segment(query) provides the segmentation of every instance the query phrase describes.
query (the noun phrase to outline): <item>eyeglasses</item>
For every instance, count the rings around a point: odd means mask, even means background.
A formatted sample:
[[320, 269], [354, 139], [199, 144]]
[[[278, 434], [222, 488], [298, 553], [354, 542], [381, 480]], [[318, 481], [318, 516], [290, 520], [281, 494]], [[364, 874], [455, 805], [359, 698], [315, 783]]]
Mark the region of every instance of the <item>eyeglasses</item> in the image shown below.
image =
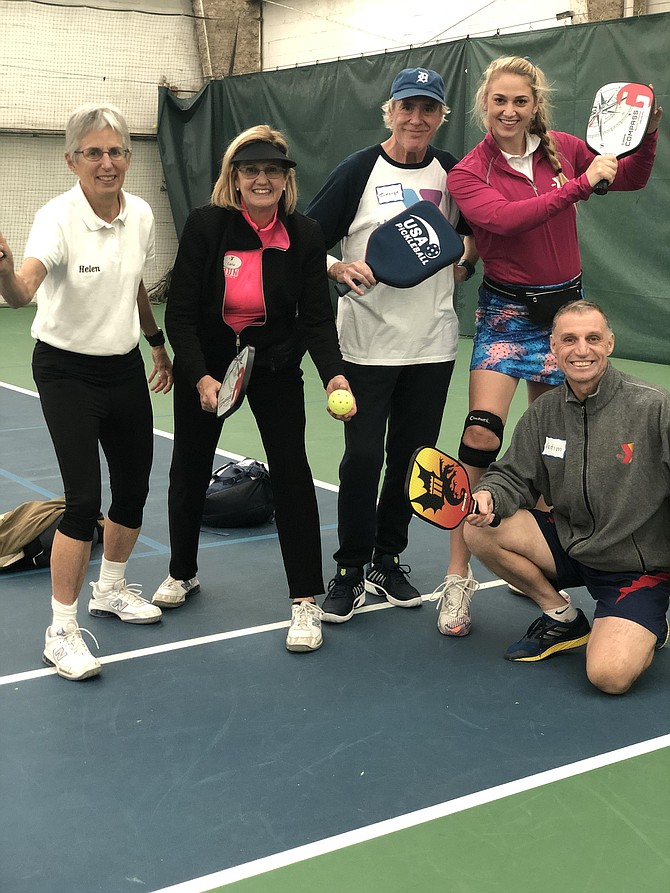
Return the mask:
[[257, 178], [262, 171], [268, 179], [278, 179], [288, 172], [286, 166], [274, 165], [268, 165], [264, 167], [260, 167], [252, 164], [242, 164], [237, 166], [237, 170], [244, 178]]
[[131, 150], [117, 146], [106, 150], [96, 147], [88, 147], [83, 150], [75, 150], [74, 155], [81, 154], [87, 161], [100, 161], [106, 153], [111, 161], [116, 161], [127, 160]]

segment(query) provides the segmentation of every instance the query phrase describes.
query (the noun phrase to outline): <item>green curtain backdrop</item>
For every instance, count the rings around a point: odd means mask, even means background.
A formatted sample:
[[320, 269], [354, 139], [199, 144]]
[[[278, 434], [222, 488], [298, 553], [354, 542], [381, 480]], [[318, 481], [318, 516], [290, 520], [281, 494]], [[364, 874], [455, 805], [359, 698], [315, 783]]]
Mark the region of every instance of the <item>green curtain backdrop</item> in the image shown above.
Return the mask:
[[[207, 203], [226, 144], [243, 129], [264, 122], [284, 131], [297, 164], [300, 207], [304, 207], [339, 161], [353, 151], [387, 138], [380, 111], [396, 72], [409, 66], [434, 68], [443, 75], [451, 113], [434, 141], [460, 158], [483, 136], [470, 119], [469, 112], [480, 75], [492, 59], [507, 54], [527, 55], [544, 70], [553, 86], [553, 127], [583, 136], [594, 93], [605, 82], [627, 80], [653, 83], [659, 104], [666, 107], [654, 170], [648, 186], [640, 192], [594, 196], [577, 206], [586, 296], [602, 305], [611, 317], [617, 337], [616, 354], [625, 358], [670, 364], [670, 146], [670, 71], [667, 60], [670, 37], [670, 13], [459, 42], [296, 68], [231, 77], [208, 83], [193, 100], [179, 100], [165, 88], [159, 88], [158, 141], [176, 229], [180, 233], [190, 208]], [[479, 276], [457, 290], [456, 303], [462, 334], [472, 334]]]

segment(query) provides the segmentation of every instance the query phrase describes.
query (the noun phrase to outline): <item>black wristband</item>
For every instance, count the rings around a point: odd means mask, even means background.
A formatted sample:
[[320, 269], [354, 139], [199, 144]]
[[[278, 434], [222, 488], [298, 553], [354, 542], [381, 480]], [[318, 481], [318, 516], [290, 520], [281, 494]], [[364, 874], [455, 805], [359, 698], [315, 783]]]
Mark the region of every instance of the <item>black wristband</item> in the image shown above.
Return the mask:
[[465, 268], [467, 272], [466, 281], [470, 279], [474, 275], [475, 271], [475, 265], [470, 262], [469, 260], [463, 260], [458, 263], [458, 266]]
[[144, 336], [149, 345], [153, 348], [163, 346], [165, 343], [165, 337], [162, 329], [158, 329], [156, 333], [149, 335], [145, 334]]

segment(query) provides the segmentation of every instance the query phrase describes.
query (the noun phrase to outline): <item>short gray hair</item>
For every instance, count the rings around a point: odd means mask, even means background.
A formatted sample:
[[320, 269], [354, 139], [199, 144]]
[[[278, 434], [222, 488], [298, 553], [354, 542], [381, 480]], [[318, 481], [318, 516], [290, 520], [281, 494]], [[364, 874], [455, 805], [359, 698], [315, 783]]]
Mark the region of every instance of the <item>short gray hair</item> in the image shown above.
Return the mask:
[[131, 149], [131, 139], [127, 123], [119, 109], [112, 105], [86, 104], [77, 108], [71, 115], [66, 126], [65, 143], [65, 152], [72, 157], [79, 147], [81, 141], [88, 133], [110, 127], [120, 136], [125, 149]]
[[607, 316], [601, 307], [594, 302], [581, 299], [570, 302], [560, 307], [554, 317], [552, 327], [552, 335], [555, 330], [557, 322], [562, 316], [568, 313], [576, 313], [580, 315], [594, 311], [600, 313], [603, 318], [609, 333], [613, 334], [612, 326]]

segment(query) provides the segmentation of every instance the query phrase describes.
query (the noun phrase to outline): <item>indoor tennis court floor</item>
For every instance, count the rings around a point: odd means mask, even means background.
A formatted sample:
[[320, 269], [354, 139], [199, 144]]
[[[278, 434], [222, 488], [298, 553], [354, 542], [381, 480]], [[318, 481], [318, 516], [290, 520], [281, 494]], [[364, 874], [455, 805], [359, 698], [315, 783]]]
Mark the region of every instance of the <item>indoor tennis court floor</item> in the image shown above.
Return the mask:
[[[531, 666], [507, 663], [502, 652], [535, 619], [537, 609], [479, 566], [475, 572], [484, 585], [475, 598], [473, 633], [462, 640], [439, 636], [434, 601], [403, 611], [368, 595], [368, 605], [346, 625], [324, 625], [324, 645], [317, 653], [289, 654], [284, 647], [289, 605], [274, 526], [202, 533], [199, 576], [203, 589], [155, 625], [137, 626], [87, 616], [87, 592], [82, 592], [78, 621], [98, 638], [102, 675], [78, 684], [61, 679], [41, 663], [44, 630], [49, 620], [49, 575], [41, 570], [0, 577], [0, 890], [6, 893], [119, 893], [127, 891], [355, 891], [455, 891], [590, 891], [660, 893], [669, 889], [670, 860], [670, 656], [662, 651], [631, 694], [616, 698], [597, 693], [585, 679], [583, 648]], [[0, 512], [26, 501], [60, 495], [60, 478], [30, 378], [27, 313], [2, 309], [0, 332]], [[170, 398], [156, 398], [155, 465], [142, 535], [129, 564], [128, 578], [150, 594], [167, 573], [166, 487], [171, 448]], [[308, 368], [309, 449], [318, 486], [326, 579], [336, 541], [336, 477], [342, 430], [325, 413], [319, 385]], [[404, 560], [412, 567], [412, 582], [426, 594], [443, 579], [449, 546], [445, 533], [414, 519]], [[251, 419], [244, 408], [224, 428], [222, 451], [261, 458]], [[469, 346], [465, 340], [445, 420], [444, 447], [461, 434]], [[668, 369], [648, 366], [648, 378], [669, 383]], [[590, 614], [589, 594], [579, 588], [570, 594]]]

